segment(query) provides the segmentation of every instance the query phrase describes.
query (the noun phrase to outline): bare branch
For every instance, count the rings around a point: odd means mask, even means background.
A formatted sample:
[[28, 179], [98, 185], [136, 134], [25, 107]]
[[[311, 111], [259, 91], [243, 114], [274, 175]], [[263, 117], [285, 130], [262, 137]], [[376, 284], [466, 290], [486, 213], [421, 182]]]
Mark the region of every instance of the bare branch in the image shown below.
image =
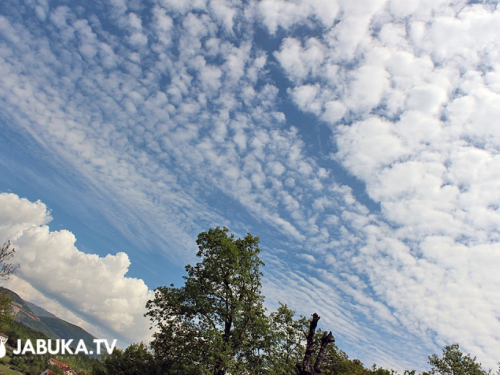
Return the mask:
[[14, 256], [15, 252], [15, 248], [11, 248], [11, 242], [9, 241], [0, 247], [0, 280], [6, 280], [20, 267], [19, 264], [13, 264], [8, 261]]

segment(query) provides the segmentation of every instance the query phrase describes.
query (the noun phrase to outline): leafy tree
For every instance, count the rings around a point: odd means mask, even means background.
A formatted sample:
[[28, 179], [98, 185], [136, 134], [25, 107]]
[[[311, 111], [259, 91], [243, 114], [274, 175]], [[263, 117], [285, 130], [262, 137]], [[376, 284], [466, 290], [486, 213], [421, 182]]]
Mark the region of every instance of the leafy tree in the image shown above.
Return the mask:
[[92, 375], [153, 375], [160, 374], [159, 370], [158, 370], [153, 356], [144, 344], [140, 343], [141, 344], [132, 344], [124, 350], [117, 349], [116, 347], [111, 355], [104, 354], [101, 362], [94, 363], [92, 370]]
[[64, 375], [64, 372], [59, 366], [51, 364], [47, 364], [47, 365], [43, 367], [46, 367], [46, 369], [50, 370], [54, 373], [58, 375]]
[[262, 304], [264, 299], [261, 293], [261, 274], [260, 267], [265, 264], [259, 259], [259, 238], [248, 233], [246, 237], [235, 239], [234, 234], [228, 235], [228, 228], [218, 228], [200, 233], [197, 240], [199, 250], [197, 254], [201, 261], [194, 266], [186, 265], [185, 285], [179, 288], [173, 287], [160, 287], [155, 290], [155, 298], [147, 302], [147, 315], [159, 330], [153, 335], [152, 346], [157, 356], [162, 359], [164, 370], [172, 374], [208, 374], [223, 375], [227, 373], [261, 373], [265, 364], [264, 360], [269, 331], [269, 322]]
[[[16, 270], [20, 266], [9, 262], [15, 253], [15, 248], [11, 248], [11, 242], [9, 241], [0, 247], [0, 280], [7, 280]], [[13, 299], [10, 295], [4, 292], [0, 292], [0, 331], [3, 333], [12, 322], [14, 318], [11, 312], [11, 303]]]
[[279, 375], [293, 373], [295, 372], [295, 364], [301, 360], [304, 354], [304, 349], [303, 342], [306, 336], [307, 322], [305, 317], [302, 317], [298, 320], [294, 319], [295, 312], [280, 302], [280, 306], [276, 312], [271, 313], [269, 318], [271, 327], [270, 328], [271, 334], [267, 336], [268, 342], [266, 346], [267, 350], [265, 354], [266, 363], [266, 367], [271, 375]]
[[14, 316], [11, 311], [11, 304], [14, 298], [7, 293], [0, 291], [0, 332], [5, 332], [14, 320]]
[[488, 373], [483, 370], [480, 363], [476, 362], [476, 357], [471, 358], [470, 354], [464, 355], [459, 348], [459, 344], [455, 344], [447, 346], [443, 349], [443, 357], [439, 358], [436, 354], [429, 356], [429, 364], [432, 366], [430, 374], [451, 375], [485, 375]]

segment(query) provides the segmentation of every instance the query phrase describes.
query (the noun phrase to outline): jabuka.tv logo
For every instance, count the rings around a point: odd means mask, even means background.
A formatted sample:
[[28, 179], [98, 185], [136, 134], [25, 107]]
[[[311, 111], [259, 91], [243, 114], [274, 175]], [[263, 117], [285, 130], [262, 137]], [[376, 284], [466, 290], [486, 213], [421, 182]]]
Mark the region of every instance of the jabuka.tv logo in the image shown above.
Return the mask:
[[[28, 355], [26, 354], [41, 355], [47, 354], [56, 355], [60, 354], [63, 355], [75, 355], [82, 353], [89, 355], [95, 354], [92, 350], [88, 350], [84, 340], [80, 339], [74, 351], [70, 345], [74, 342], [73, 338], [69, 340], [59, 339], [54, 340], [50, 339], [46, 340], [41, 339], [37, 339], [34, 346], [30, 339], [26, 339], [23, 347], [22, 340], [18, 338], [17, 343], [17, 348], [13, 352], [14, 355]], [[101, 355], [101, 344], [103, 344], [108, 354], [111, 354], [116, 346], [117, 339], [114, 339], [110, 345], [106, 339], [94, 339], [93, 342], [96, 346], [96, 354]], [[6, 349], [4, 341], [0, 340], [0, 358], [3, 358], [6, 354]]]

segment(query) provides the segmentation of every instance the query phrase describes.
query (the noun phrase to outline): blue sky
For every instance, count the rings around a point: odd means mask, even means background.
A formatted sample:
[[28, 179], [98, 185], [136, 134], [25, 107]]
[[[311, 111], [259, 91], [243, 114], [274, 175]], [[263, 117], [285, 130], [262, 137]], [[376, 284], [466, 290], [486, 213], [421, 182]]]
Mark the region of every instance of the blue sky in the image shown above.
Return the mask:
[[265, 263], [264, 293], [270, 311], [282, 300], [302, 315], [319, 312], [323, 329], [333, 330], [339, 346], [368, 365], [375, 363], [397, 369], [426, 369], [427, 355], [439, 352], [442, 346], [456, 342], [479, 358], [486, 367], [496, 367], [500, 345], [500, 311], [496, 302], [500, 286], [499, 206], [500, 94], [500, 12], [495, 1], [312, 0], [212, 1], [130, 0], [94, 1], [5, 0], [0, 6], [0, 240], [13, 239], [22, 268], [7, 285], [28, 299], [100, 336], [119, 339], [124, 343], [146, 340], [150, 334], [143, 307], [155, 287], [181, 282], [184, 264], [195, 262], [197, 233], [222, 224], [241, 237], [249, 232], [260, 237]]

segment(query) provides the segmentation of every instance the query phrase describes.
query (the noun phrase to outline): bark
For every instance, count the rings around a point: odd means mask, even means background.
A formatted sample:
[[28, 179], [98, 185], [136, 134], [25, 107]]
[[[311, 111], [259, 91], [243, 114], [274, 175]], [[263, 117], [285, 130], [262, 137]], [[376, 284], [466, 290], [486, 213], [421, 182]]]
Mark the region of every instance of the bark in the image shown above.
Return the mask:
[[332, 332], [326, 333], [328, 332], [324, 332], [323, 335], [320, 349], [318, 353], [314, 368], [314, 370], [313, 374], [320, 373], [321, 371], [321, 366], [323, 362], [325, 359], [325, 354], [326, 348], [329, 343], [335, 342], [335, 340], [332, 334]]
[[325, 354], [328, 343], [335, 342], [332, 332], [324, 332], [323, 336], [321, 340], [321, 345], [317, 354], [315, 363], [313, 368], [311, 370], [311, 358], [315, 350], [315, 346], [317, 342], [314, 339], [314, 335], [317, 327], [318, 321], [321, 318], [314, 312], [313, 318], [310, 324], [309, 332], [307, 336], [307, 341], [306, 350], [302, 364], [298, 363], [296, 365], [296, 375], [313, 375], [321, 373], [321, 366], [325, 358]]

